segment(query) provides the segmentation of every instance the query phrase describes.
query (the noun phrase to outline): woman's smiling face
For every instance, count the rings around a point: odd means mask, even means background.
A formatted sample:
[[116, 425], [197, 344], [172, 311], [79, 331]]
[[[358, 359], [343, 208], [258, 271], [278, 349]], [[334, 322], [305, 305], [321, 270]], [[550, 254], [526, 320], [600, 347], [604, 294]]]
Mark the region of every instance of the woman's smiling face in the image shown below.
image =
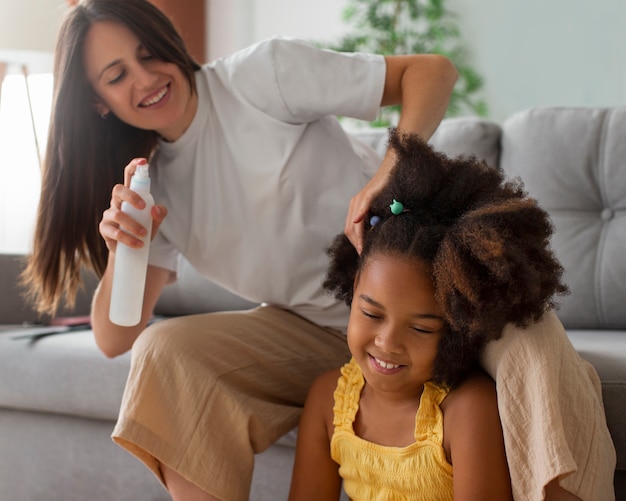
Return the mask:
[[420, 394], [423, 383], [431, 378], [440, 340], [446, 327], [442, 312], [435, 299], [434, 286], [426, 263], [418, 260], [395, 256], [378, 254], [369, 256], [356, 280], [347, 335], [351, 352], [359, 364], [369, 386], [391, 398], [410, 398]]
[[197, 96], [192, 92], [189, 84], [183, 73], [177, 65], [157, 60], [131, 31], [122, 24], [104, 21], [96, 23], [90, 28], [86, 36], [83, 57], [88, 79], [98, 97], [94, 106], [101, 115], [112, 111], [121, 121], [141, 129], [154, 130], [167, 140], [173, 141], [179, 138], [188, 127], [193, 119], [197, 108]]

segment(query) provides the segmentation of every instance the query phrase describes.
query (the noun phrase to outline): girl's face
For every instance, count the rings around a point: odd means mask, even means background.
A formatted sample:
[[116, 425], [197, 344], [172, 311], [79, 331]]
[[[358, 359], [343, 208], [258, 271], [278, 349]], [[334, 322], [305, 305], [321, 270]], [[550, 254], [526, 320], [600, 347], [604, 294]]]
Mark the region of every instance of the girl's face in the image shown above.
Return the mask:
[[395, 256], [378, 254], [369, 257], [356, 279], [347, 336], [351, 353], [359, 364], [369, 387], [388, 398], [414, 398], [421, 394], [423, 383], [431, 378], [440, 340], [445, 328], [443, 315], [435, 300], [433, 283], [427, 265], [422, 261]]
[[191, 123], [197, 108], [197, 97], [192, 91], [187, 80], [177, 65], [156, 60], [129, 29], [121, 24], [110, 22], [97, 22], [90, 28], [86, 37], [83, 56], [88, 79], [99, 98], [93, 105], [100, 114], [112, 112], [121, 120], [133, 126], [143, 129], [154, 130], [167, 140], [173, 141], [179, 138]]

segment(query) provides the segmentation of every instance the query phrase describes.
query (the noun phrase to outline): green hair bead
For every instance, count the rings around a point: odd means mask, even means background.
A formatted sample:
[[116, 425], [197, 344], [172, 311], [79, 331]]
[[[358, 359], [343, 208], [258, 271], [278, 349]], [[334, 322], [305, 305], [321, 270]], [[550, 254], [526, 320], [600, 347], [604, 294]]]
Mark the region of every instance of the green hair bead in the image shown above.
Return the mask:
[[404, 208], [404, 205], [400, 202], [394, 199], [392, 204], [390, 204], [390, 209], [393, 215], [398, 215], [403, 212]]

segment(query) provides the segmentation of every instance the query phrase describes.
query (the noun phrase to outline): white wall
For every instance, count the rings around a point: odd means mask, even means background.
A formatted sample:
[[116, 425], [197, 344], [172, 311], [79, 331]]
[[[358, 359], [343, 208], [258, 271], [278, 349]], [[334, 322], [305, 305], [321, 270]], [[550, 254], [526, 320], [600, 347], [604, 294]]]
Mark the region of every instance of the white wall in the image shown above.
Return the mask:
[[66, 8], [65, 0], [0, 0], [0, 49], [53, 50], [55, 38], [62, 15]]
[[[448, 7], [459, 15], [459, 25], [473, 64], [486, 80], [484, 95], [490, 108], [490, 118], [500, 121], [515, 112], [531, 106], [550, 105], [612, 106], [626, 103], [626, 0], [447, 0]], [[210, 56], [221, 55], [271, 35], [283, 34], [328, 41], [338, 39], [345, 28], [340, 16], [347, 0], [208, 0], [214, 12], [209, 24]], [[230, 9], [231, 18], [227, 23], [218, 13]]]
[[613, 106], [626, 104], [626, 1], [618, 0], [450, 0], [448, 5], [460, 15], [462, 32], [472, 54], [473, 63], [486, 79], [485, 96], [490, 107], [492, 119], [500, 120], [519, 110], [538, 105], [593, 106]]
[[341, 14], [344, 4], [344, 0], [208, 0], [208, 22], [207, 53], [210, 59], [215, 59], [260, 40], [276, 35], [283, 35], [323, 41], [331, 41], [339, 38], [346, 28], [341, 19]]

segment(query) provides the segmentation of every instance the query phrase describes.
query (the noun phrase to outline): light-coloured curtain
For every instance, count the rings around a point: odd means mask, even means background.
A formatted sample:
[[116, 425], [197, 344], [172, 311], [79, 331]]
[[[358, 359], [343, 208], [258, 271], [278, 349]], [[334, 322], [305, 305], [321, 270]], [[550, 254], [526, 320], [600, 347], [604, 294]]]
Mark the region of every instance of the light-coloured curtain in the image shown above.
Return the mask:
[[0, 239], [0, 253], [26, 253], [30, 251], [40, 188], [40, 159], [43, 154], [38, 147], [46, 142], [38, 139], [46, 137], [51, 105], [52, 91], [52, 75], [48, 74], [29, 75], [25, 67], [21, 67], [21, 73], [7, 73], [7, 65], [0, 63]]

